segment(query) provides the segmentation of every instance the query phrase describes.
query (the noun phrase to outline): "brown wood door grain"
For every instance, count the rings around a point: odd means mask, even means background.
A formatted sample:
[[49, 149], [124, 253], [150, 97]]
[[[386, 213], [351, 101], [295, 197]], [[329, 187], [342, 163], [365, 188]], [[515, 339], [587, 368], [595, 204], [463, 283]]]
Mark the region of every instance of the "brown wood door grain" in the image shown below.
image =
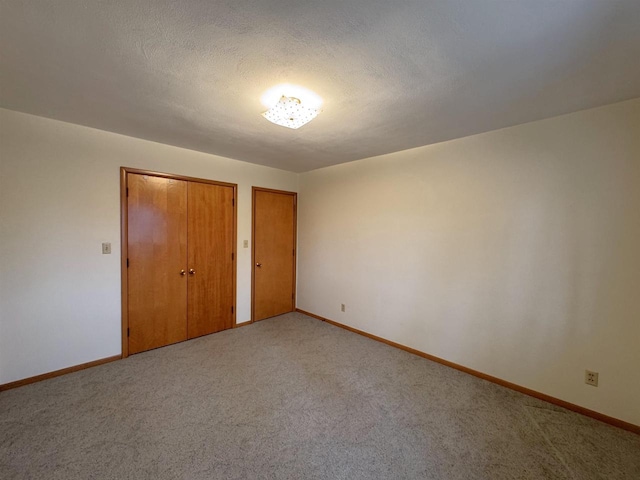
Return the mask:
[[186, 340], [187, 336], [187, 276], [180, 273], [187, 268], [187, 182], [146, 175], [127, 174], [128, 195], [127, 202], [128, 234], [128, 299], [129, 353], [135, 353]]
[[295, 193], [271, 191], [253, 187], [253, 227], [254, 265], [253, 320], [256, 321], [293, 311], [295, 307], [295, 269], [296, 197]]
[[189, 182], [188, 191], [188, 337], [192, 338], [231, 328], [234, 321], [233, 309], [235, 305], [234, 290], [234, 266], [235, 240], [234, 187], [193, 182]]

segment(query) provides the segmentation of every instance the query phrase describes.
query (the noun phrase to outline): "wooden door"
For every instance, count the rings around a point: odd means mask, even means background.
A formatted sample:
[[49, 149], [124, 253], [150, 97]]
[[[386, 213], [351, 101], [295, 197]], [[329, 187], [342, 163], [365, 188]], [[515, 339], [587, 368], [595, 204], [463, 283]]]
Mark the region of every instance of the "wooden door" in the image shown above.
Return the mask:
[[192, 338], [234, 327], [234, 317], [235, 291], [234, 286], [235, 224], [234, 187], [193, 182], [189, 182], [188, 187], [188, 317], [188, 337]]
[[187, 339], [187, 277], [184, 272], [187, 267], [187, 182], [183, 181], [146, 175], [127, 173], [127, 210], [128, 232], [127, 240], [128, 276], [128, 351], [132, 354], [181, 341]]
[[253, 277], [254, 281], [253, 296], [253, 320], [256, 321], [293, 311], [295, 307], [295, 249], [296, 227], [296, 194], [291, 192], [283, 192], [253, 187]]

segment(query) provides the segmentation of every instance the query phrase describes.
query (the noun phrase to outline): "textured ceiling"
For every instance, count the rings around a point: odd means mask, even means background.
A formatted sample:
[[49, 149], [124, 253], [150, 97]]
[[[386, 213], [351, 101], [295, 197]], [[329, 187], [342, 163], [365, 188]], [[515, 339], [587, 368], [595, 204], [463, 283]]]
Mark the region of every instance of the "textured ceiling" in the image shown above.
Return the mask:
[[[0, 103], [2, 107], [251, 162], [299, 172], [478, 133], [640, 96], [640, 2], [636, 0], [518, 0], [415, 1], [341, 0], [191, 0], [171, 1], [149, 0], [0, 0]], [[286, 82], [303, 85], [324, 97], [323, 114], [297, 131], [275, 126], [261, 117], [260, 95], [272, 85]]]

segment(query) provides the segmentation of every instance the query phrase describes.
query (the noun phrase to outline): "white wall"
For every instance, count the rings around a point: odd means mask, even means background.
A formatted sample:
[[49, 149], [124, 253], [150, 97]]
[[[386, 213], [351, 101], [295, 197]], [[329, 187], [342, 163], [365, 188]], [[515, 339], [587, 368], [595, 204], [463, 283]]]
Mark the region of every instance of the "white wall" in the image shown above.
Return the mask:
[[[300, 176], [299, 225], [298, 307], [322, 316], [543, 393], [640, 425], [640, 99], [631, 101], [443, 143], [313, 171]], [[584, 369], [600, 372], [598, 389], [584, 384]], [[346, 303], [346, 313], [340, 313], [340, 303]]]
[[[297, 191], [297, 174], [119, 135], [57, 121], [0, 109], [0, 384], [118, 354], [121, 350], [119, 166], [125, 166], [238, 183], [238, 249], [237, 322], [250, 320], [251, 249], [242, 247], [242, 240], [250, 240], [251, 224], [251, 185]], [[112, 242], [112, 255], [101, 255], [101, 242]]]

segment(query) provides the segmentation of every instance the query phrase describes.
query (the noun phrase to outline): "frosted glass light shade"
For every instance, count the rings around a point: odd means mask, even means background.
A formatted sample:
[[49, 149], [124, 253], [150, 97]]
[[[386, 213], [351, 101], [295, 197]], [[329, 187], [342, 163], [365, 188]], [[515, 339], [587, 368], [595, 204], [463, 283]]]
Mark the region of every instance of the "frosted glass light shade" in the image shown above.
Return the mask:
[[262, 114], [268, 120], [275, 124], [292, 129], [297, 129], [304, 125], [313, 119], [318, 115], [319, 111], [302, 105], [301, 101], [294, 97], [290, 97], [282, 96], [277, 104]]

